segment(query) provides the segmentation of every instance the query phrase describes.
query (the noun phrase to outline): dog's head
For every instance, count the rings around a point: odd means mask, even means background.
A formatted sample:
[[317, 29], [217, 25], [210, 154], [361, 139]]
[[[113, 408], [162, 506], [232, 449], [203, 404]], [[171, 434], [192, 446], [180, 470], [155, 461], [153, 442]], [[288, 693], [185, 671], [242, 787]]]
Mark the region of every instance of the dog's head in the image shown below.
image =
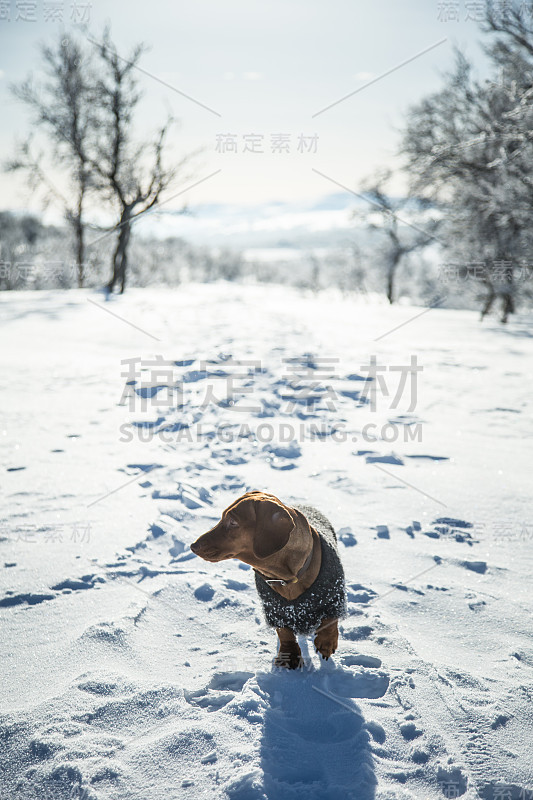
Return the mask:
[[283, 504], [279, 499], [272, 495], [257, 491], [251, 491], [240, 497], [224, 510], [221, 520], [210, 530], [198, 538], [190, 547], [193, 552], [207, 561], [215, 562], [227, 559], [236, 558], [253, 565], [270, 558], [281, 551], [288, 543], [296, 527], [296, 512]]

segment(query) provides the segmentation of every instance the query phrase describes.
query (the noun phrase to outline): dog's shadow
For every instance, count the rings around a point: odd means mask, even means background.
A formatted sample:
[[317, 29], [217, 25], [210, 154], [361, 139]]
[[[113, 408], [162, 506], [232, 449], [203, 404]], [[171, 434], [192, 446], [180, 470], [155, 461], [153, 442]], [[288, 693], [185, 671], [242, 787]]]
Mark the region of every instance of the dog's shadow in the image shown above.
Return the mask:
[[304, 663], [302, 670], [290, 671], [280, 668], [257, 674], [256, 679], [266, 705], [261, 744], [261, 764], [263, 776], [263, 790], [268, 800], [277, 800], [282, 797], [310, 800], [337, 800], [341, 797], [356, 800], [373, 800], [377, 783], [370, 744], [371, 740], [361, 711], [354, 701], [354, 697], [378, 697], [385, 693], [389, 681], [382, 673], [380, 686], [376, 681], [361, 680], [361, 674], [333, 661], [323, 661], [317, 669], [309, 657], [305, 641], [300, 641]]

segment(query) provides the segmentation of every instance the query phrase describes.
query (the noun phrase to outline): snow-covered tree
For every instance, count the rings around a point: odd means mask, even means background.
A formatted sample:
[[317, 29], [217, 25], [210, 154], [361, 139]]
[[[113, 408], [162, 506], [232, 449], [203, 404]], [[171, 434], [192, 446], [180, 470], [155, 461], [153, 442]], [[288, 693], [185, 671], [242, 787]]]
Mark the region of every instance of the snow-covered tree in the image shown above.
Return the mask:
[[403, 148], [414, 191], [422, 191], [440, 203], [446, 210], [445, 236], [451, 254], [457, 261], [460, 277], [472, 277], [484, 288], [482, 317], [488, 313], [497, 299], [501, 298], [501, 319], [504, 323], [515, 309], [517, 299], [530, 296], [527, 280], [531, 276], [533, 231], [533, 30], [518, 7], [512, 7], [504, 17], [497, 17], [489, 7], [483, 29], [491, 37], [485, 48], [492, 67], [491, 80], [482, 81], [474, 77], [472, 65], [457, 51], [455, 68], [447, 75], [442, 89], [426, 98], [410, 110], [403, 141]]

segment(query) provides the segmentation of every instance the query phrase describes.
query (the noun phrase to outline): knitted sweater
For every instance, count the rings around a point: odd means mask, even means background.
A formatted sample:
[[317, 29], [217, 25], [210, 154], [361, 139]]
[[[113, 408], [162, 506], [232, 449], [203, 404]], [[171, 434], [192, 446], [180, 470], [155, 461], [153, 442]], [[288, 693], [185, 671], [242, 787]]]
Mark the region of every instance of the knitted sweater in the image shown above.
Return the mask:
[[318, 533], [321, 544], [322, 558], [319, 573], [313, 584], [294, 600], [288, 600], [279, 595], [256, 571], [255, 576], [256, 586], [262, 602], [264, 614], [268, 625], [275, 628], [287, 627], [299, 634], [309, 634], [317, 628], [324, 617], [341, 618], [347, 616], [345, 582], [343, 569], [338, 552], [336, 534], [331, 524], [316, 508], [309, 506], [295, 506], [308, 520], [310, 524]]

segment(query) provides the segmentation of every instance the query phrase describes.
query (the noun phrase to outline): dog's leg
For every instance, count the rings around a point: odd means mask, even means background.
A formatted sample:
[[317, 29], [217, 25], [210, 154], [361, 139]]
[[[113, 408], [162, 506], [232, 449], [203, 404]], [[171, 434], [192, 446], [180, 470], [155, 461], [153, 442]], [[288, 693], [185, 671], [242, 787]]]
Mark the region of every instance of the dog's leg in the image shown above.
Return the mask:
[[338, 620], [335, 618], [324, 618], [321, 622], [316, 632], [314, 643], [316, 649], [326, 661], [336, 650], [338, 645]]
[[303, 662], [300, 649], [294, 633], [290, 628], [284, 627], [276, 629], [279, 639], [279, 650], [276, 658], [274, 662], [274, 666], [281, 666], [290, 669], [296, 669], [303, 666]]

